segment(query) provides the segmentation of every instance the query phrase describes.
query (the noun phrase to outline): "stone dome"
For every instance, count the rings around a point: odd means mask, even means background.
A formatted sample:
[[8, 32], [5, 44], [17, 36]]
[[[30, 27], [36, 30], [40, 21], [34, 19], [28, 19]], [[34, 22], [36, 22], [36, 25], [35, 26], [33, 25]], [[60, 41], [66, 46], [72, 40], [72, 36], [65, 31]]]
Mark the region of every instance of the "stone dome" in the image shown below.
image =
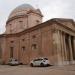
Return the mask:
[[8, 18], [11, 18], [18, 15], [23, 15], [24, 14], [29, 10], [37, 10], [35, 8], [28, 4], [23, 4], [19, 6], [14, 9], [11, 13]]

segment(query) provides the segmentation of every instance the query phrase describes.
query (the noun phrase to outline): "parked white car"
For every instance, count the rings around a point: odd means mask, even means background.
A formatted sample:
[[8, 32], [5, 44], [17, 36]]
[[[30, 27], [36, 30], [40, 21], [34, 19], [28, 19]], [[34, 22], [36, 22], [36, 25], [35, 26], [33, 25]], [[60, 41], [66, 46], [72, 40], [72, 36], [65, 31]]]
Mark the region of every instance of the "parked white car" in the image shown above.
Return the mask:
[[40, 66], [44, 67], [45, 66], [49, 66], [50, 64], [48, 58], [39, 58], [32, 60], [30, 63], [30, 64], [32, 67], [35, 66]]
[[12, 59], [9, 60], [8, 65], [15, 66], [20, 64], [18, 61], [18, 60], [12, 58]]

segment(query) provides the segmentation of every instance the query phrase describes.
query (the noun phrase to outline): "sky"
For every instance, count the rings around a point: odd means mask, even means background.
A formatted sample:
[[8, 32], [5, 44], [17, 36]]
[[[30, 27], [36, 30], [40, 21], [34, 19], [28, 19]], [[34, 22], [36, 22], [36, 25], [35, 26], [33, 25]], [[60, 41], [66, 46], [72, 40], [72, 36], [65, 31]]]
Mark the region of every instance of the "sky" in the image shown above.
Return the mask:
[[13, 9], [22, 4], [26, 3], [31, 5], [36, 8], [40, 8], [41, 11], [44, 17], [43, 16], [43, 21], [46, 21], [52, 18], [70, 18], [75, 20], [75, 0], [0, 0], [0, 34], [4, 33], [5, 32], [5, 28], [6, 22], [8, 18], [8, 17]]

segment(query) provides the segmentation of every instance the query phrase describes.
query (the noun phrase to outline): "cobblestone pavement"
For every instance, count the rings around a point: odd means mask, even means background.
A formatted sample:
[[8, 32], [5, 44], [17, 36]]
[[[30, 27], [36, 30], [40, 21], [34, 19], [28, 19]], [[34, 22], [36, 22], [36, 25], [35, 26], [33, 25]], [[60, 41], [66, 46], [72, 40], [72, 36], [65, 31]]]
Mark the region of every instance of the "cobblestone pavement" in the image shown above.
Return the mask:
[[1, 65], [0, 66], [0, 75], [75, 75], [75, 65], [63, 66], [58, 66], [44, 67], [32, 67], [24, 65], [15, 66]]

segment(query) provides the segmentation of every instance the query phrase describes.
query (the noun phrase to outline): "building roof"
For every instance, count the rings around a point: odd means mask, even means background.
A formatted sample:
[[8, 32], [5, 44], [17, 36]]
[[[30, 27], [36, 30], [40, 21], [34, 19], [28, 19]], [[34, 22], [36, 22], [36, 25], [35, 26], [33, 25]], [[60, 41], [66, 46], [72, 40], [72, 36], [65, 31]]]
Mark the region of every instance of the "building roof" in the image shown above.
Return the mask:
[[36, 11], [36, 13], [40, 12], [38, 13], [41, 14], [41, 11], [36, 9], [32, 6], [29, 4], [23, 4], [19, 6], [14, 9], [11, 13], [8, 18], [9, 19], [15, 16], [26, 14], [27, 12], [31, 10]]
[[29, 4], [23, 4], [19, 6], [14, 9], [15, 12], [15, 10], [24, 9], [28, 9], [26, 8], [34, 9], [34, 7], [33, 7]]

